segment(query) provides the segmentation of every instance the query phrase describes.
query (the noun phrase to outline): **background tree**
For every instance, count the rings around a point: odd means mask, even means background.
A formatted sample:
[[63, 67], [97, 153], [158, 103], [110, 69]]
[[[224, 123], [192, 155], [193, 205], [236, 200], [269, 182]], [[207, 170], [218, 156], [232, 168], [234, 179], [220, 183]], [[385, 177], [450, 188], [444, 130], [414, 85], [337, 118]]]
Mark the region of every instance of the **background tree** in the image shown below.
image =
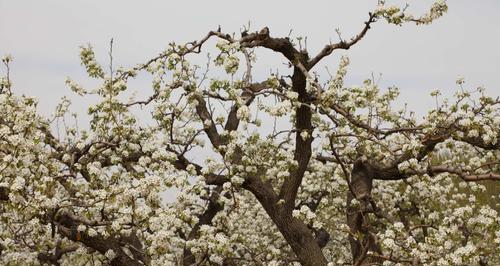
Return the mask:
[[[0, 82], [0, 211], [0, 261], [5, 264], [108, 264], [116, 265], [223, 264], [227, 265], [256, 264], [286, 265], [299, 262], [305, 265], [350, 264], [492, 264], [500, 263], [495, 247], [500, 243], [496, 195], [487, 194], [486, 180], [494, 187], [500, 178], [498, 141], [500, 129], [499, 100], [486, 96], [483, 89], [466, 90], [462, 79], [457, 80], [458, 92], [453, 100], [441, 100], [435, 91], [436, 107], [419, 121], [413, 113], [391, 107], [398, 94], [398, 88], [379, 89], [375, 79], [367, 79], [362, 86], [347, 87], [342, 83], [350, 61], [343, 56], [336, 73], [324, 81], [311, 70], [323, 59], [337, 50], [348, 49], [362, 39], [375, 22], [382, 19], [397, 26], [405, 23], [428, 24], [448, 10], [444, 1], [437, 1], [424, 16], [416, 17], [405, 13], [406, 9], [379, 2], [377, 9], [370, 13], [360, 33], [352, 38], [327, 45], [316, 55], [310, 56], [302, 39], [272, 37], [268, 27], [256, 32], [246, 31], [239, 36], [223, 33], [220, 29], [210, 32], [200, 40], [181, 45], [173, 43], [158, 56], [131, 69], [103, 69], [95, 59], [91, 46], [82, 47], [80, 55], [89, 77], [103, 81], [96, 89], [86, 89], [68, 78], [67, 85], [79, 95], [97, 95], [100, 101], [87, 110], [92, 119], [87, 130], [68, 123], [70, 103], [66, 98], [59, 104], [53, 117], [46, 119], [36, 114], [36, 99], [12, 94], [8, 66], [10, 57], [3, 58], [8, 74]], [[284, 75], [273, 73], [265, 80], [253, 81], [252, 66], [261, 47], [284, 57], [291, 70]], [[144, 99], [127, 98], [127, 81], [142, 72], [152, 74], [152, 95]], [[187, 60], [202, 52], [202, 47], [209, 39], [217, 39], [218, 54], [203, 66], [191, 65]], [[175, 188], [177, 196], [174, 202], [163, 201], [161, 192]], [[50, 126], [56, 121], [65, 129], [62, 135]]]

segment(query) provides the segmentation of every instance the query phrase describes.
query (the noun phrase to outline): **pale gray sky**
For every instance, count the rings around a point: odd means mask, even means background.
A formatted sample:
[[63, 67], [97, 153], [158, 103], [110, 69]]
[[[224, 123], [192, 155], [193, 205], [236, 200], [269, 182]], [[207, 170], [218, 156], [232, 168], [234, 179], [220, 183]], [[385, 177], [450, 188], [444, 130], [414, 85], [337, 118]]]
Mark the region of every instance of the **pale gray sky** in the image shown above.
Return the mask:
[[[260, 0], [250, 1], [170, 1], [80, 0], [76, 1], [0, 0], [0, 55], [11, 54], [15, 59], [11, 70], [16, 92], [38, 97], [43, 114], [52, 111], [61, 95], [72, 94], [63, 84], [67, 75], [79, 81], [87, 80], [78, 58], [78, 47], [89, 42], [95, 47], [98, 58], [104, 64], [108, 63], [107, 52], [110, 39], [115, 39], [114, 51], [115, 65], [132, 66], [158, 54], [171, 40], [180, 43], [198, 39], [221, 24], [223, 31], [237, 32], [250, 21], [254, 31], [268, 25], [272, 36], [286, 36], [292, 28], [293, 35], [308, 36], [308, 49], [313, 55], [330, 40], [338, 41], [334, 28], [340, 28], [344, 38], [350, 38], [361, 29], [369, 11], [376, 5], [377, 0], [342, 1], [338, 0], [307, 1], [264, 1]], [[434, 103], [428, 92], [438, 87], [449, 94], [455, 89], [455, 80], [458, 75], [466, 77], [466, 85], [472, 87], [485, 86], [491, 95], [500, 95], [500, 0], [469, 1], [465, 0], [449, 0], [449, 13], [430, 26], [418, 26], [408, 25], [401, 27], [387, 25], [382, 21], [376, 23], [364, 39], [349, 51], [342, 51], [327, 60], [317, 70], [322, 70], [326, 64], [334, 71], [340, 54], [346, 54], [352, 59], [348, 78], [349, 84], [359, 84], [373, 73], [383, 73], [382, 85], [398, 85], [402, 91], [402, 101], [409, 102], [409, 106], [420, 113]], [[253, 75], [258, 78], [279, 66], [283, 58], [260, 49], [257, 53], [260, 62]], [[432, 1], [410, 1], [410, 9], [418, 13], [430, 5]], [[76, 108], [86, 106], [85, 102], [75, 102]]]

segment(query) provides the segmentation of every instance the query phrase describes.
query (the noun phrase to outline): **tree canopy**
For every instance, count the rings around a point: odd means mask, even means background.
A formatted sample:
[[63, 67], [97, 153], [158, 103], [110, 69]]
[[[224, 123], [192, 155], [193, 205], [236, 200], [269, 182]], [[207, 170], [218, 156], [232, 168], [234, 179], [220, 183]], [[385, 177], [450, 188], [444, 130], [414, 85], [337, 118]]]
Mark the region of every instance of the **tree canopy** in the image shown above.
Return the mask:
[[[69, 78], [66, 83], [72, 91], [84, 97], [97, 96], [99, 101], [89, 107], [90, 124], [81, 128], [70, 122], [70, 101], [64, 97], [51, 118], [37, 114], [37, 99], [16, 94], [9, 76], [10, 57], [4, 57], [5, 74], [0, 81], [0, 262], [7, 265], [249, 265], [433, 265], [499, 265], [500, 225], [498, 215], [498, 183], [500, 179], [500, 99], [487, 96], [484, 88], [467, 89], [462, 78], [457, 79], [457, 91], [453, 99], [441, 99], [437, 90], [429, 98], [437, 103], [421, 120], [411, 111], [393, 107], [400, 91], [396, 87], [380, 88], [375, 78], [366, 79], [360, 87], [343, 85], [350, 59], [342, 57], [336, 71], [326, 80], [313, 72], [314, 66], [338, 50], [347, 50], [362, 40], [373, 25], [380, 20], [397, 25], [408, 23], [429, 24], [447, 11], [446, 2], [439, 0], [422, 16], [407, 14], [406, 7], [392, 6], [380, 0], [355, 37], [327, 44], [317, 54], [309, 53], [299, 38], [273, 36], [269, 28], [230, 35], [217, 28], [198, 40], [184, 44], [172, 43], [156, 57], [132, 68], [102, 68], [90, 45], [81, 47], [80, 57], [89, 77], [101, 83], [95, 88], [85, 88]], [[265, 48], [287, 62], [289, 73], [271, 73], [266, 79], [254, 80], [252, 71], [258, 52]], [[128, 81], [143, 73], [152, 77], [152, 94], [128, 97]], [[192, 58], [204, 54], [204, 46], [211, 39], [217, 40], [217, 54], [204, 65], [190, 64]], [[172, 201], [163, 199], [165, 192], [176, 196]]]

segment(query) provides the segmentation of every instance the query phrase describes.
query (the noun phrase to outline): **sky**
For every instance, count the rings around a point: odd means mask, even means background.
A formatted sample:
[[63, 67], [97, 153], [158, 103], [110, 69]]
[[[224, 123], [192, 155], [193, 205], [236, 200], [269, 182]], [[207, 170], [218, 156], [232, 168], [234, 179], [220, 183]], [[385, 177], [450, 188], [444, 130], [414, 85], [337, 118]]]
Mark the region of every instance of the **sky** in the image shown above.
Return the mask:
[[[339, 40], [334, 29], [339, 29], [344, 39], [348, 39], [361, 30], [370, 10], [376, 6], [377, 0], [343, 1], [339, 0], [297, 1], [293, 0], [283, 1], [234, 1], [226, 0], [204, 1], [175, 1], [75, 0], [71, 1], [39, 0], [0, 0], [0, 55], [10, 54], [14, 59], [10, 70], [15, 92], [39, 98], [39, 108], [42, 114], [48, 114], [53, 111], [61, 96], [68, 95], [75, 99], [74, 104], [76, 109], [84, 108], [89, 102], [75, 97], [63, 82], [68, 76], [85, 85], [94, 85], [86, 76], [78, 57], [78, 47], [89, 43], [94, 47], [99, 61], [107, 65], [110, 38], [114, 38], [113, 55], [115, 65], [129, 67], [155, 56], [171, 42], [181, 43], [201, 39], [209, 30], [216, 30], [219, 24], [224, 32], [238, 32], [249, 23], [254, 31], [268, 25], [272, 37], [277, 37], [294, 36], [307, 36], [308, 50], [315, 55], [327, 42]], [[335, 71], [340, 55], [348, 55], [351, 61], [346, 84], [361, 84], [364, 79], [381, 74], [380, 86], [398, 86], [402, 93], [400, 103], [407, 102], [409, 107], [422, 115], [426, 109], [433, 107], [434, 101], [428, 94], [437, 87], [449, 96], [456, 90], [455, 80], [459, 76], [465, 77], [466, 87], [473, 88], [480, 86], [486, 87], [490, 95], [500, 96], [500, 15], [500, 0], [469, 1], [465, 0], [450, 0], [448, 13], [430, 26], [406, 25], [402, 27], [387, 25], [383, 20], [376, 23], [363, 40], [349, 50], [338, 52], [316, 68], [318, 72], [324, 73], [325, 66]], [[272, 69], [283, 67], [284, 58], [260, 48], [257, 55], [259, 62], [254, 70], [254, 78], [264, 77]], [[409, 1], [411, 13], [419, 14], [429, 7], [432, 1]], [[134, 89], [138, 90], [140, 95], [145, 84], [137, 83]]]

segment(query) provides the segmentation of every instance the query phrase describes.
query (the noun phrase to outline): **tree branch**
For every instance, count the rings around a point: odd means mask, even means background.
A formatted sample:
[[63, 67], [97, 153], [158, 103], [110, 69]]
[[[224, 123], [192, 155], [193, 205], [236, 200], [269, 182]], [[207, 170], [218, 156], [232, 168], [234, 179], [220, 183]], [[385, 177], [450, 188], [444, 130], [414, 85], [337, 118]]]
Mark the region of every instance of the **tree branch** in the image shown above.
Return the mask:
[[[295, 201], [297, 193], [302, 181], [303, 176], [307, 168], [312, 152], [311, 146], [313, 139], [312, 134], [313, 128], [311, 120], [312, 116], [312, 111], [308, 106], [300, 105], [296, 110], [295, 122], [296, 134], [294, 158], [298, 164], [297, 168], [292, 171], [289, 177], [284, 180], [280, 190], [279, 198], [285, 200], [284, 206], [287, 213], [291, 213], [295, 205]], [[306, 78], [302, 70], [295, 66], [292, 78], [292, 89], [298, 93], [298, 100], [302, 103], [307, 103], [311, 100], [309, 94], [306, 90]], [[301, 132], [307, 132], [307, 137], [303, 138]]]
[[[218, 201], [220, 194], [222, 190], [222, 186], [217, 186], [213, 191], [210, 196], [208, 201], [209, 201], [208, 205], [204, 212], [198, 217], [198, 222], [194, 226], [188, 236], [186, 240], [191, 240], [195, 239], [199, 237], [199, 230], [202, 225], [208, 225], [212, 223], [212, 219], [217, 213], [223, 209], [223, 207]], [[185, 247], [183, 254], [183, 265], [192, 265], [196, 263], [195, 257], [189, 249]]]
[[348, 43], [342, 40], [338, 43], [326, 45], [319, 53], [306, 64], [308, 69], [311, 69], [319, 62], [325, 57], [331, 54], [334, 50], [339, 49], [343, 49], [347, 50], [348, 49], [362, 39], [370, 28], [372, 23], [376, 21], [375, 14], [369, 12], [369, 19], [365, 23], [365, 25], [361, 32], [350, 40]]
[[481, 174], [470, 174], [466, 173], [461, 170], [456, 168], [443, 165], [438, 165], [440, 166], [433, 166], [429, 167], [428, 171], [430, 174], [449, 173], [454, 174], [458, 176], [465, 181], [469, 182], [478, 181], [491, 180], [496, 181], [500, 181], [500, 174], [493, 173]]
[[[80, 242], [93, 249], [98, 250], [101, 254], [105, 254], [109, 250], [113, 250], [116, 256], [112, 259], [110, 263], [117, 266], [127, 265], [138, 266], [147, 265], [149, 261], [149, 257], [143, 256], [139, 259], [132, 258], [124, 252], [121, 242], [128, 242], [126, 238], [113, 236], [106, 238], [99, 236], [91, 236], [83, 232], [77, 231], [78, 225], [81, 224], [74, 216], [68, 213], [62, 213], [56, 217], [56, 221], [58, 224], [58, 232], [69, 239], [76, 242]], [[132, 246], [137, 246], [133, 243], [127, 243]], [[135, 253], [131, 250], [132, 253]]]

